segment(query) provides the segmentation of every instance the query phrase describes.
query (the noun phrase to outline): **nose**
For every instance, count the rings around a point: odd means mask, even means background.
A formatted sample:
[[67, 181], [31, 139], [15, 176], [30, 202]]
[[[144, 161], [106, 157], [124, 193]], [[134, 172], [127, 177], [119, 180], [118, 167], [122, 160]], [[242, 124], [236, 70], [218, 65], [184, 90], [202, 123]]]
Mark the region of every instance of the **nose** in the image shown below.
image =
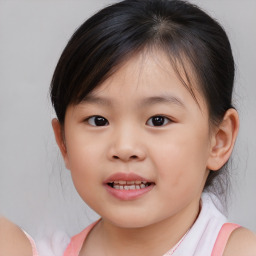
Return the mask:
[[129, 129], [127, 126], [126, 128], [115, 131], [111, 138], [111, 145], [109, 149], [108, 156], [111, 160], [119, 160], [124, 162], [135, 161], [142, 161], [145, 159], [146, 155], [146, 151], [143, 142], [142, 138], [138, 138], [140, 137], [137, 130], [137, 133], [134, 128]]

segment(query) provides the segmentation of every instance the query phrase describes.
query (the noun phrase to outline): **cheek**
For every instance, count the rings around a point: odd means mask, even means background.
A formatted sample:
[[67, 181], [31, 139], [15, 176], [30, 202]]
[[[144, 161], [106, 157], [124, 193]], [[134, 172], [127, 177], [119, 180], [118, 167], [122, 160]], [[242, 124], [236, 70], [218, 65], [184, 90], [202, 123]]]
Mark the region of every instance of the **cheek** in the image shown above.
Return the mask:
[[74, 127], [74, 128], [67, 131], [66, 143], [67, 147], [67, 156], [71, 171], [72, 172], [74, 172], [85, 169], [89, 169], [84, 167], [88, 166], [89, 167], [93, 165], [101, 150], [100, 148], [100, 144], [98, 143], [85, 133], [82, 128], [78, 128]]
[[96, 198], [100, 200], [101, 196], [100, 190], [95, 188], [99, 188], [103, 182], [100, 170], [102, 169], [101, 164], [100, 157], [101, 159], [99, 147], [93, 145], [89, 145], [85, 146], [83, 144], [80, 148], [76, 143], [76, 147], [70, 147], [69, 152], [70, 170], [73, 183], [77, 191], [80, 196], [90, 207], [95, 208]]
[[79, 190], [78, 186], [88, 186], [96, 182], [100, 182], [98, 176], [101, 163], [100, 159], [102, 159], [103, 155], [101, 148], [97, 143], [93, 143], [88, 139], [80, 137], [76, 138], [74, 135], [70, 140], [67, 141], [67, 155], [69, 166], [71, 173], [75, 185]]
[[173, 188], [179, 189], [183, 186], [185, 186], [185, 190], [196, 185], [200, 186], [204, 180], [205, 176], [206, 168], [208, 145], [208, 137], [201, 133], [201, 137], [197, 136], [194, 134], [187, 132], [188, 133], [183, 132], [179, 137], [176, 133], [175, 137], [170, 138], [161, 144], [161, 150], [156, 150], [154, 154], [156, 161], [154, 162], [155, 166], [158, 171], [159, 179], [166, 183]]

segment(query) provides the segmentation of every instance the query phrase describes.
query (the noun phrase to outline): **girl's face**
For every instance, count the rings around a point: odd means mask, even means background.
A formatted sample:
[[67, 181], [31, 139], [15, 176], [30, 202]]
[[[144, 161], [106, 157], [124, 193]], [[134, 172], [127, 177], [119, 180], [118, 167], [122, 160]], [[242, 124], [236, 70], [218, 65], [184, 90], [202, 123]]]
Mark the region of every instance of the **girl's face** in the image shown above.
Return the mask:
[[65, 146], [63, 153], [67, 168], [70, 169], [75, 187], [82, 198], [87, 204], [106, 220], [120, 227], [144, 227], [152, 224], [179, 216], [185, 216], [193, 209], [198, 209], [200, 196], [208, 174], [208, 161], [210, 156], [211, 142], [208, 111], [202, 95], [194, 88], [199, 105], [180, 81], [170, 64], [168, 58], [162, 53], [155, 54], [137, 55], [129, 60], [107, 80], [90, 94], [81, 104], [69, 106], [66, 113], [64, 128]]

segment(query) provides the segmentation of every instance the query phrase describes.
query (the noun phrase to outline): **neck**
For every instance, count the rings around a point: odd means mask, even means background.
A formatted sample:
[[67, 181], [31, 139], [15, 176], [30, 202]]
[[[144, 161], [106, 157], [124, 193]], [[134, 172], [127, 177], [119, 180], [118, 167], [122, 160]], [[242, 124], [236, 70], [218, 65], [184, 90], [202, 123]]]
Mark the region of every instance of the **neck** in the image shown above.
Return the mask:
[[153, 224], [145, 227], [137, 228], [125, 228], [119, 227], [106, 220], [102, 219], [102, 220], [93, 231], [98, 233], [98, 240], [100, 240], [105, 254], [101, 255], [112, 255], [110, 256], [120, 255], [120, 251], [124, 255], [147, 255], [149, 256], [162, 255], [172, 248], [184, 235], [188, 231], [195, 221], [198, 215], [200, 206], [199, 200], [190, 205], [183, 211], [175, 215]]

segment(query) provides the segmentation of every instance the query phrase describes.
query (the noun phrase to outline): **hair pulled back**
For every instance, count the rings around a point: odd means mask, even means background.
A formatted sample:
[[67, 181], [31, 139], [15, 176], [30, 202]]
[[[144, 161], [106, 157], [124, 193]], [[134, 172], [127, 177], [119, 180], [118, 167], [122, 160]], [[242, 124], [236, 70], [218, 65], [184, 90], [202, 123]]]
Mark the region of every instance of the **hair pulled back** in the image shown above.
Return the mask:
[[[222, 119], [226, 111], [232, 107], [232, 96], [234, 77], [234, 62], [228, 37], [223, 29], [217, 22], [195, 5], [179, 0], [126, 0], [107, 7], [98, 12], [82, 24], [73, 35], [65, 48], [56, 67], [51, 84], [51, 99], [60, 123], [64, 124], [66, 109], [71, 104], [77, 104], [83, 100], [85, 96], [105, 80], [126, 60], [132, 55], [143, 50], [152, 48], [164, 51], [169, 58], [172, 65], [184, 84], [194, 97], [192, 85], [184, 82], [179, 72], [178, 66], [183, 67], [188, 83], [192, 80], [187, 72], [185, 63], [188, 63], [199, 84], [197, 86], [202, 93], [208, 106], [209, 115], [211, 124], [218, 124]], [[216, 172], [211, 171], [206, 182], [205, 189], [216, 182], [214, 176], [221, 175], [221, 171]], [[224, 179], [219, 177], [218, 189], [223, 189], [226, 184]]]

